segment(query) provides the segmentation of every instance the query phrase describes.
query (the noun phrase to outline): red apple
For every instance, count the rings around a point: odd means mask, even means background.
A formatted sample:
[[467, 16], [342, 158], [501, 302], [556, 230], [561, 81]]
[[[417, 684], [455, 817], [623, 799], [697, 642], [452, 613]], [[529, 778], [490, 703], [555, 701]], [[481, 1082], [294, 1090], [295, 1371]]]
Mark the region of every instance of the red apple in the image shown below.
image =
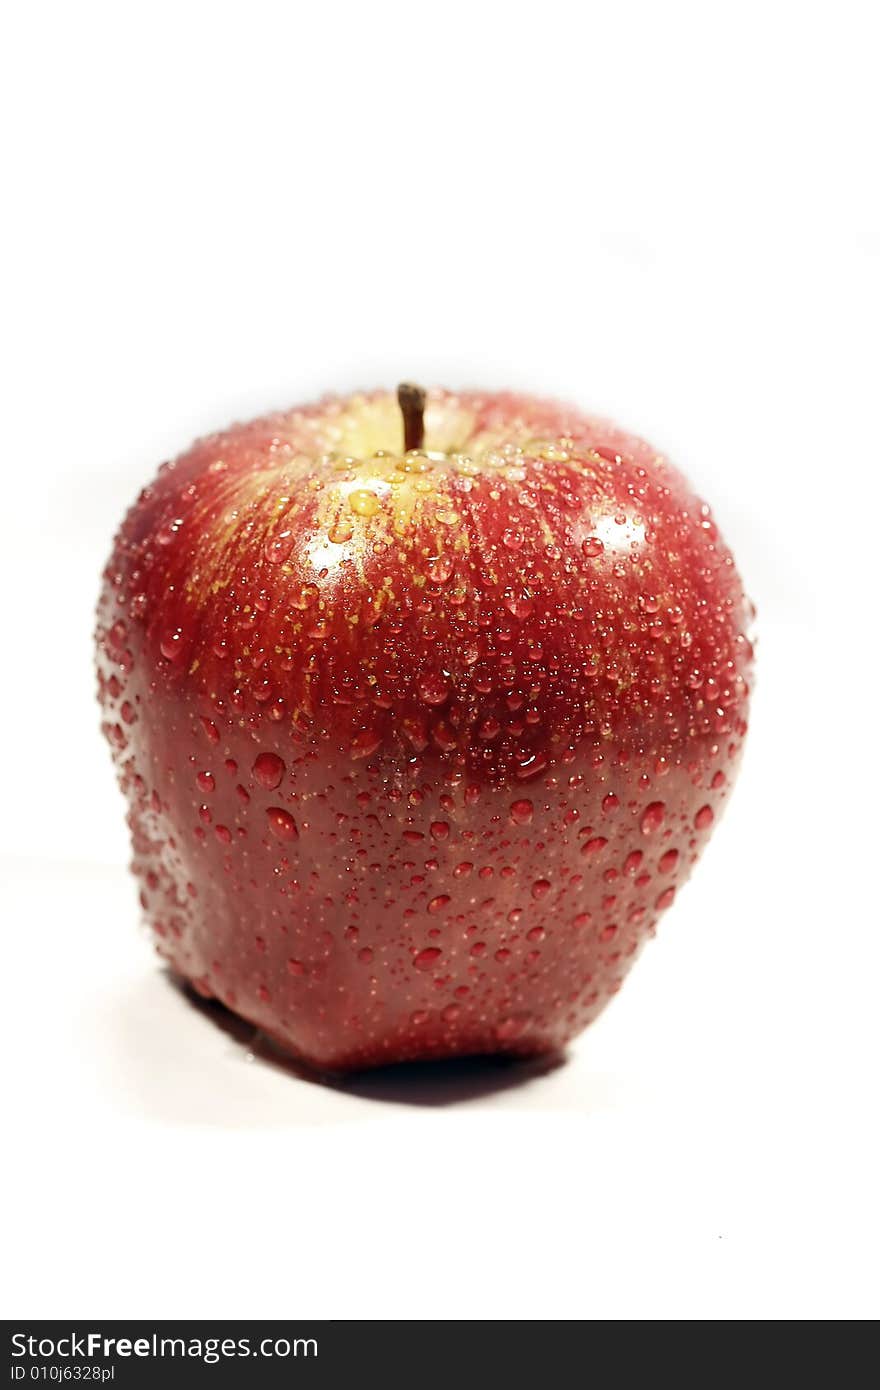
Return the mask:
[[420, 392], [402, 387], [399, 400], [385, 392], [324, 401], [210, 436], [161, 470], [125, 518], [106, 572], [96, 632], [104, 726], [126, 795], [142, 904], [160, 954], [172, 969], [317, 1067], [343, 1069], [413, 1058], [556, 1049], [586, 1026], [608, 1002], [693, 867], [729, 794], [746, 730], [752, 648], [746, 634], [751, 612], [733, 561], [706, 507], [668, 462], [637, 437], [558, 404], [507, 394], [430, 392], [422, 426]]

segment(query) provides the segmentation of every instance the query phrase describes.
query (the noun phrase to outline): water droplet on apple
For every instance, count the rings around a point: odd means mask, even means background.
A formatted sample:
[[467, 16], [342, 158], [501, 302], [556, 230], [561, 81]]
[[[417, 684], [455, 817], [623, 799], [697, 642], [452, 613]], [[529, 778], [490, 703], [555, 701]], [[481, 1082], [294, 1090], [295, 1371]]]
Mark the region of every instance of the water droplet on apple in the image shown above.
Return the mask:
[[518, 597], [512, 595], [505, 598], [504, 603], [507, 609], [513, 616], [519, 620], [523, 620], [530, 616], [534, 608], [534, 600], [529, 596], [525, 595]]
[[252, 769], [254, 780], [267, 790], [274, 790], [280, 785], [286, 770], [284, 761], [276, 754], [272, 752], [263, 752], [258, 755], [254, 762]]
[[181, 518], [175, 518], [165, 523], [156, 533], [156, 541], [158, 545], [165, 547], [171, 545], [183, 523]]
[[166, 630], [160, 640], [160, 651], [165, 658], [171, 661], [177, 661], [183, 656], [184, 650], [183, 631], [181, 627]]
[[431, 947], [423, 949], [416, 954], [413, 961], [414, 966], [420, 970], [428, 970], [438, 961], [442, 953], [439, 948]]
[[507, 1016], [501, 1020], [495, 1029], [495, 1036], [500, 1041], [512, 1041], [522, 1036], [531, 1021], [531, 1014], [527, 1012], [521, 1012]]
[[450, 556], [442, 555], [428, 561], [426, 571], [427, 577], [432, 584], [442, 585], [448, 582], [454, 571], [454, 563]]
[[273, 565], [285, 563], [289, 558], [295, 542], [295, 537], [292, 530], [284, 530], [268, 539], [264, 547], [264, 554], [267, 561]]
[[714, 820], [714, 813], [712, 809], [709, 805], [705, 805], [698, 810], [694, 819], [694, 823], [697, 829], [706, 829], [711, 826]]
[[423, 721], [409, 716], [403, 716], [400, 721], [401, 730], [416, 752], [422, 752], [428, 745], [428, 735]]
[[445, 702], [449, 694], [449, 685], [446, 679], [439, 673], [428, 673], [421, 679], [418, 689], [420, 698], [423, 702], [432, 706], [439, 706]]
[[660, 829], [664, 821], [665, 815], [665, 803], [658, 800], [649, 804], [646, 808], [641, 819], [641, 829], [643, 834], [652, 835]]
[[510, 809], [510, 818], [513, 823], [517, 825], [527, 825], [532, 821], [534, 809], [532, 801], [527, 799], [518, 799], [511, 804]]
[[278, 807], [269, 807], [266, 813], [270, 831], [279, 841], [292, 841], [298, 839], [298, 829], [294, 819], [285, 809]]
[[353, 760], [358, 760], [368, 757], [378, 749], [382, 741], [381, 735], [373, 730], [366, 730], [357, 734], [351, 742], [350, 755]]
[[372, 517], [379, 510], [380, 502], [375, 493], [367, 489], [357, 489], [349, 494], [348, 499], [349, 507], [356, 515], [367, 518]]
[[545, 754], [541, 753], [536, 753], [523, 760], [517, 768], [516, 773], [517, 780], [526, 780], [537, 775], [545, 769], [547, 765], [547, 759]]

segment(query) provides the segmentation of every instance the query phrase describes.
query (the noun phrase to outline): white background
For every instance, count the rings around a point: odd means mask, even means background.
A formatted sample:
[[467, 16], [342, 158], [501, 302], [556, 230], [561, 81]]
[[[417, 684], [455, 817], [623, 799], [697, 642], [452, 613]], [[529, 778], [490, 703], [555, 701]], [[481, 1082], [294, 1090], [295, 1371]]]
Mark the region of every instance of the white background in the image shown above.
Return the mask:
[[[3, 937], [7, 1316], [852, 1317], [877, 1315], [877, 823], [878, 267], [876, 44], [869, 5], [541, 4], [186, 4], [29, 4], [5, 25], [1, 79], [3, 169], [2, 776]], [[138, 928], [121, 802], [98, 730], [89, 645], [99, 573], [121, 514], [159, 462], [211, 427], [334, 389], [394, 383], [402, 376], [451, 385], [512, 386], [569, 398], [644, 433], [674, 457], [713, 504], [759, 607], [759, 679], [742, 782], [703, 864], [618, 1000], [554, 1073], [503, 1086], [487, 1072], [362, 1082], [347, 1091], [310, 1085], [249, 1054], [170, 988]]]

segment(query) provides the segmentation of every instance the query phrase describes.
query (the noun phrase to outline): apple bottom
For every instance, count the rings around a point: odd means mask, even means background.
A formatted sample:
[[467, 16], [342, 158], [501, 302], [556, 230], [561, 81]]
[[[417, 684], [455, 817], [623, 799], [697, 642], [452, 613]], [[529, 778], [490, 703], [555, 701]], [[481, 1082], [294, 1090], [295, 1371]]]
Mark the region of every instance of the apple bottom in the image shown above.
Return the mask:
[[281, 1063], [288, 1062], [296, 1070], [316, 1077], [341, 1078], [383, 1067], [409, 1063], [490, 1058], [513, 1061], [541, 1058], [560, 1058], [565, 1044], [533, 1035], [502, 1040], [494, 1029], [472, 1025], [454, 1030], [432, 1026], [430, 1019], [416, 1030], [410, 1023], [402, 1023], [397, 1032], [368, 1047], [361, 1045], [346, 1053], [337, 1049], [321, 1057], [313, 1050], [304, 1051], [292, 1043], [289, 1035], [261, 1019], [258, 1010], [246, 1012], [229, 1007], [204, 988], [203, 982], [193, 980], [169, 966], [169, 975], [189, 998], [219, 1011], [228, 1022], [229, 1031], [240, 1037], [242, 1024], [252, 1024], [258, 1035]]
[[206, 746], [198, 715], [182, 712], [135, 759], [157, 776], [128, 778], [135, 860], [144, 911], [164, 961], [203, 996], [215, 998], [270, 1037], [300, 1062], [322, 1070], [344, 1071], [398, 1061], [496, 1053], [523, 1056], [557, 1051], [592, 1021], [611, 998], [695, 862], [726, 793], [716, 775], [718, 748], [692, 749], [688, 767], [672, 763], [659, 781], [635, 755], [612, 761], [598, 774], [592, 749], [513, 787], [476, 784], [438, 760], [419, 763], [391, 756], [356, 760], [316, 746], [234, 728], [215, 746]]
[[[183, 920], [173, 911], [147, 912], [161, 957], [203, 998], [212, 998], [253, 1025], [299, 1063], [319, 1071], [344, 1072], [401, 1061], [499, 1054], [520, 1058], [555, 1052], [596, 1017], [618, 987], [623, 973], [620, 953], [603, 949], [601, 959], [586, 911], [570, 912], [564, 886], [555, 890], [556, 906], [530, 898], [524, 910], [515, 877], [504, 879], [501, 864], [487, 880], [474, 869], [455, 877], [464, 863], [461, 848], [426, 848], [427, 862], [439, 865], [426, 874], [409, 849], [366, 867], [357, 896], [367, 900], [366, 911], [339, 913], [319, 884], [339, 871], [339, 860], [313, 858], [303, 883], [275, 844], [259, 847], [288, 880], [279, 888], [270, 869], [271, 890], [240, 882], [229, 905], [225, 857], [206, 838], [202, 861], [178, 861], [174, 871], [158, 866], [154, 852], [136, 859], [135, 873], [158, 888], [159, 899], [179, 905], [186, 893], [188, 910]], [[366, 833], [360, 838], [368, 860], [379, 851]], [[632, 963], [640, 941], [627, 947], [626, 967]], [[451, 891], [434, 893], [439, 878]], [[368, 895], [373, 887], [381, 897], [371, 905]], [[414, 897], [417, 913], [406, 917], [407, 910]], [[316, 829], [312, 819], [301, 837]], [[204, 880], [205, 861], [213, 867]], [[354, 896], [343, 884], [342, 897]]]

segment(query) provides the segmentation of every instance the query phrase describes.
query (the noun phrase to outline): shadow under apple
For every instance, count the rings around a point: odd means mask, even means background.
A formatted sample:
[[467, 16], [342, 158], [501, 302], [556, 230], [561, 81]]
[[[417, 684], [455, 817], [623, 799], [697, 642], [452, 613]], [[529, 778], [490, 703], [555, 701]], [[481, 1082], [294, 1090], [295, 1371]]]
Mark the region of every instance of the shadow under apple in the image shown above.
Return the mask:
[[308, 1067], [294, 1058], [272, 1039], [214, 999], [205, 999], [185, 982], [168, 973], [165, 979], [195, 1010], [246, 1051], [248, 1056], [295, 1079], [367, 1100], [404, 1105], [434, 1107], [478, 1100], [546, 1075], [563, 1065], [566, 1059], [562, 1051], [522, 1058], [500, 1055], [466, 1056], [449, 1059], [401, 1062], [349, 1073], [329, 1073]]
[[319, 1075], [300, 1066], [257, 1030], [215, 1001], [205, 1000], [163, 970], [139, 973], [126, 989], [107, 996], [106, 1007], [83, 1022], [101, 1035], [92, 1044], [106, 1061], [110, 1103], [167, 1125], [240, 1131], [302, 1129], [357, 1122], [379, 1114], [391, 1119], [406, 1109], [441, 1110], [498, 1108], [547, 1112], [574, 1111], [587, 1118], [629, 1104], [644, 1088], [617, 1068], [577, 1066], [576, 1053], [519, 1060], [489, 1057], [402, 1064], [345, 1076]]

